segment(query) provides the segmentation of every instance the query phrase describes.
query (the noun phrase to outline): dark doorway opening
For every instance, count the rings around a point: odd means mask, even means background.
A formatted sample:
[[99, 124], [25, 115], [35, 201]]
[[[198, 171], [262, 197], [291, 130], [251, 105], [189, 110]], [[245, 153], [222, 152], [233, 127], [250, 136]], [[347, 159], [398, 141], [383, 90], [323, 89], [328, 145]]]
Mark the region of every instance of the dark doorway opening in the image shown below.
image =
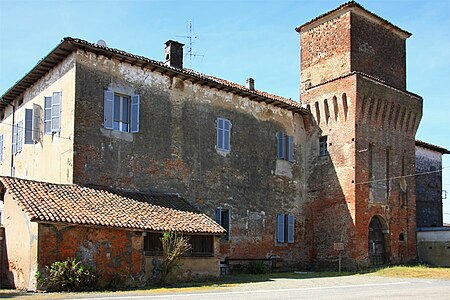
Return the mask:
[[369, 262], [371, 266], [383, 265], [385, 262], [385, 241], [382, 222], [378, 216], [374, 216], [370, 222], [369, 227], [368, 249], [369, 257]]

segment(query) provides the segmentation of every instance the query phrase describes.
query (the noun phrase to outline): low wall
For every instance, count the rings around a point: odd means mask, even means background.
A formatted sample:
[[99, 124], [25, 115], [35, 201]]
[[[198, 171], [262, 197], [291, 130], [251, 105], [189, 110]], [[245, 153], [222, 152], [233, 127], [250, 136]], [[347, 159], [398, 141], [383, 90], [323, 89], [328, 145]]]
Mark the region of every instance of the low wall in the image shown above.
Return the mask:
[[450, 227], [433, 227], [429, 228], [417, 228], [417, 237], [418, 257], [419, 261], [428, 264], [436, 266], [446, 267], [450, 267]]
[[[194, 278], [205, 277], [218, 277], [220, 274], [220, 262], [219, 258], [215, 257], [183, 257], [181, 260], [181, 268], [174, 273], [168, 280], [189, 280]], [[145, 256], [145, 272], [147, 279], [152, 280], [152, 275], [154, 274], [154, 270], [153, 259], [161, 260], [163, 258], [160, 256]]]

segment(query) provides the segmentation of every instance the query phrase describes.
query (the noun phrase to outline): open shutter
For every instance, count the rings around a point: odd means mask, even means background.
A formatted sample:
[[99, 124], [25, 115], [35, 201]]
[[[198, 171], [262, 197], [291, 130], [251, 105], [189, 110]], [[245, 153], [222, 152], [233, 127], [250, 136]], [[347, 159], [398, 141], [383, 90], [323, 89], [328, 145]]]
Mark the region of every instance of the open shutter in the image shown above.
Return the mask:
[[284, 243], [285, 241], [284, 236], [285, 238], [285, 215], [283, 214], [278, 214], [277, 217], [277, 242], [280, 243]]
[[40, 116], [41, 114], [41, 108], [39, 105], [35, 104], [33, 104], [33, 123], [32, 134], [32, 138], [34, 142], [39, 142], [40, 140], [40, 124], [41, 120]]
[[230, 209], [228, 209], [227, 212], [227, 222], [226, 227], [227, 231], [227, 235], [226, 237], [228, 241], [230, 238], [230, 221], [231, 223], [230, 214]]
[[104, 94], [104, 128], [109, 129], [113, 129], [113, 119], [114, 99], [114, 92], [105, 89]]
[[22, 147], [23, 131], [23, 121], [19, 121], [17, 125], [17, 133], [16, 150], [17, 152], [21, 152], [22, 151]]
[[220, 226], [221, 224], [221, 208], [217, 208], [216, 211], [216, 221]]
[[33, 110], [31, 109], [25, 109], [25, 144], [33, 144]]
[[52, 112], [51, 114], [52, 108], [52, 97], [45, 97], [44, 100], [44, 133], [47, 134], [51, 134], [52, 131], [51, 126], [51, 122]]
[[61, 126], [61, 99], [62, 93], [60, 92], [54, 92], [53, 94], [52, 107], [51, 112], [52, 116], [51, 120], [51, 131], [54, 132], [60, 132]]
[[288, 219], [287, 220], [288, 224], [287, 229], [288, 227], [287, 242], [290, 243], [294, 243], [294, 215], [288, 215]]
[[132, 96], [131, 107], [131, 121], [130, 119], [131, 125], [131, 131], [132, 133], [136, 133], [139, 132], [139, 114], [140, 100], [140, 96], [138, 95], [134, 95]]
[[3, 135], [0, 135], [0, 161], [4, 160], [3, 159], [3, 143], [4, 145], [3, 140]]
[[293, 160], [294, 162], [294, 141], [293, 136], [289, 136], [287, 137], [288, 151], [288, 160], [292, 162]]
[[278, 159], [285, 159], [285, 141], [284, 134], [283, 132], [279, 132], [277, 133], [278, 147]]
[[15, 154], [17, 153], [17, 124], [14, 124], [12, 127], [13, 131], [12, 146], [12, 153]]

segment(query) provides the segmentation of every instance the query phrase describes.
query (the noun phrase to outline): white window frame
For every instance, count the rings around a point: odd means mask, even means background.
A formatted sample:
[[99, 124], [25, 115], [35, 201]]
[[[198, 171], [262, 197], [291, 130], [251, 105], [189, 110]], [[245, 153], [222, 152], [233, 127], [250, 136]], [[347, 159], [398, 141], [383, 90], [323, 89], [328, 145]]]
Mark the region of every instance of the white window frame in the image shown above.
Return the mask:
[[223, 152], [230, 153], [231, 151], [231, 130], [232, 126], [231, 121], [225, 118], [219, 117], [218, 117], [216, 121], [216, 149]]
[[57, 133], [61, 131], [62, 99], [62, 92], [54, 92], [51, 97], [44, 97], [44, 134], [50, 134]]

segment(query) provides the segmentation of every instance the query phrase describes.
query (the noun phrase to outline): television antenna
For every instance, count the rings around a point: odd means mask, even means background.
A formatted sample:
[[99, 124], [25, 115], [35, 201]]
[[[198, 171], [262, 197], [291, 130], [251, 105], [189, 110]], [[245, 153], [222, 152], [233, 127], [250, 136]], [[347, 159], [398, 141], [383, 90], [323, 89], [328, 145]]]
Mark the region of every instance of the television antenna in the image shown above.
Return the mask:
[[187, 23], [188, 35], [184, 36], [177, 36], [175, 37], [180, 37], [187, 38], [189, 42], [188, 43], [188, 48], [186, 53], [185, 56], [189, 56], [189, 68], [192, 69], [192, 61], [195, 57], [199, 56], [203, 57], [205, 55], [201, 55], [193, 53], [193, 40], [197, 39], [197, 36], [193, 35], [193, 27], [192, 22], [190, 19]]

